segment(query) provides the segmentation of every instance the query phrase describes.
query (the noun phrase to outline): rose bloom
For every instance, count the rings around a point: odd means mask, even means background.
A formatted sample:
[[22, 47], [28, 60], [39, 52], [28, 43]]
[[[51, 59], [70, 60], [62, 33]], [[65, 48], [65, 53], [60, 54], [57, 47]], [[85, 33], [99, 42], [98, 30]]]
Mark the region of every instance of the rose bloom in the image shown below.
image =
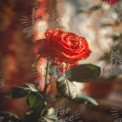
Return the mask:
[[43, 57], [45, 57], [51, 59], [56, 59], [56, 62], [59, 63], [64, 62], [70, 64], [75, 64], [77, 61], [85, 59], [89, 56], [91, 52], [89, 48], [88, 44], [85, 38], [77, 35], [73, 33], [69, 32], [65, 32], [62, 30], [55, 30], [49, 29], [51, 30], [47, 30], [45, 34], [46, 36], [46, 38], [44, 39], [38, 40], [35, 45], [34, 52], [35, 52], [39, 54]]
[[110, 4], [114, 4], [120, 0], [102, 0]]

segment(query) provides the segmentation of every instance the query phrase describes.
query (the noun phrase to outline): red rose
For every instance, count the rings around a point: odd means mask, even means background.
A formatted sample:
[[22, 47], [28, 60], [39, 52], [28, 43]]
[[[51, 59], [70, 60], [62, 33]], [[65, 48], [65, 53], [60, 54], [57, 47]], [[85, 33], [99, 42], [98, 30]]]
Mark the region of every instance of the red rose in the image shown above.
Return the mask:
[[110, 4], [114, 4], [119, 1], [117, 0], [102, 0], [109, 3]]
[[36, 52], [40, 53], [40, 55], [45, 56], [52, 57], [50, 58], [55, 58], [59, 59], [60, 62], [64, 62], [72, 64], [73, 63], [77, 62], [78, 60], [85, 59], [88, 57], [91, 52], [89, 48], [88, 44], [85, 38], [83, 37], [81, 37], [73, 33], [69, 32], [65, 32], [62, 30], [49, 30], [44, 34], [46, 35], [46, 39], [40, 40], [37, 42], [38, 47], [37, 45], [36, 48]]

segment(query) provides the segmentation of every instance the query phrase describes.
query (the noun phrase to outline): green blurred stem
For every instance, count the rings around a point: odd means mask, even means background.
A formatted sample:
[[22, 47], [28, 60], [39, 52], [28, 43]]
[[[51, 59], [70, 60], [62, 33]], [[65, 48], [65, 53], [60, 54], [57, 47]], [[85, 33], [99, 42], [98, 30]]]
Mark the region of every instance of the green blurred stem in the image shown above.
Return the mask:
[[43, 92], [46, 97], [46, 92], [49, 84], [48, 77], [50, 65], [50, 63], [51, 62], [47, 61], [46, 73], [45, 78], [45, 83], [44, 92]]
[[39, 56], [32, 65], [32, 67], [35, 67], [37, 63], [41, 57], [42, 56]]

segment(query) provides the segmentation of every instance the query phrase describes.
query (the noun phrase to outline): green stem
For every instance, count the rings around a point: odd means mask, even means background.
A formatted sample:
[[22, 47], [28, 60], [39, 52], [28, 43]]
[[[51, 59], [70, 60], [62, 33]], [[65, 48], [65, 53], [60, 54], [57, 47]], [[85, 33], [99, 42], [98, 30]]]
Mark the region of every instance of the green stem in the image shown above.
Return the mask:
[[49, 83], [48, 81], [48, 77], [49, 71], [50, 63], [51, 62], [47, 61], [46, 73], [45, 78], [45, 83], [44, 92], [43, 92], [46, 97], [46, 91], [48, 87]]
[[35, 67], [37, 63], [41, 57], [42, 56], [39, 56], [32, 65], [32, 67]]
[[[48, 84], [48, 77], [49, 71], [50, 63], [51, 62], [47, 61], [46, 71], [45, 80], [45, 85], [43, 93], [43, 94], [46, 99], [46, 93], [48, 86], [49, 82]], [[37, 111], [37, 115], [36, 118], [39, 119], [39, 115], [40, 117], [42, 110], [45, 108], [42, 109], [41, 107], [41, 109]]]

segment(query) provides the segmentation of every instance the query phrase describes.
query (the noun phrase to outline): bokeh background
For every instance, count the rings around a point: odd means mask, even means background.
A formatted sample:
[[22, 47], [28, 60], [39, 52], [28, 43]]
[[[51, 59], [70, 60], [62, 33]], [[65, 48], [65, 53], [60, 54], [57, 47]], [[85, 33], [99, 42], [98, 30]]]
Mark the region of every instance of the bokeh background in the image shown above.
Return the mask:
[[[102, 71], [100, 77], [96, 79], [91, 83], [87, 83], [77, 84], [79, 94], [84, 94], [92, 97], [99, 101], [100, 105], [99, 107], [90, 106], [86, 105], [78, 105], [68, 102], [64, 100], [60, 103], [67, 107], [71, 107], [73, 111], [74, 109], [79, 110], [81, 114], [81, 118], [86, 122], [113, 122], [122, 116], [122, 77], [122, 0], [116, 0], [112, 3], [111, 1], [107, 0], [101, 1], [103, 0], [46, 0], [46, 5], [43, 7], [48, 11], [48, 15], [46, 14], [42, 17], [37, 19], [33, 18], [33, 15], [37, 8], [38, 8], [41, 1], [34, 0], [28, 1], [30, 0], [1, 0], [0, 5], [0, 110], [5, 110], [10, 111], [17, 114], [22, 117], [24, 112], [26, 111], [28, 107], [23, 99], [9, 99], [4, 98], [4, 94], [8, 92], [12, 87], [20, 85], [20, 86], [28, 82], [33, 82], [34, 74], [34, 70], [32, 67], [32, 63], [34, 62], [35, 56], [33, 49], [33, 46], [37, 40], [41, 38], [44, 31], [48, 28], [63, 29], [67, 31], [73, 32], [79, 35], [83, 36], [87, 39], [91, 49], [92, 53], [88, 59], [80, 62], [81, 63], [91, 63], [100, 66]], [[118, 117], [114, 117], [114, 113], [111, 113], [113, 107], [118, 109], [117, 110]], [[39, 31], [32, 29], [35, 27], [39, 27]], [[50, 94], [56, 91], [54, 89], [49, 91]]]

